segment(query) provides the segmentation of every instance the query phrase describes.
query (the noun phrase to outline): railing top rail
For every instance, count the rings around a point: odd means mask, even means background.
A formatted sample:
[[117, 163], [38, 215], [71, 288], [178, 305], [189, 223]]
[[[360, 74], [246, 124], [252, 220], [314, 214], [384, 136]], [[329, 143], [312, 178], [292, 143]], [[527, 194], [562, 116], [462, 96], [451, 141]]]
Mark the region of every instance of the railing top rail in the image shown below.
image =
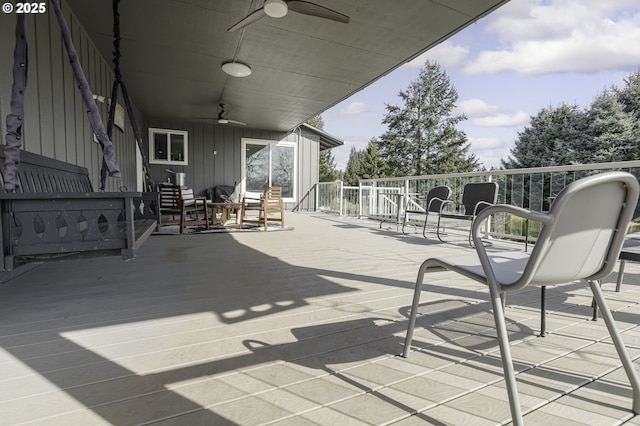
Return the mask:
[[527, 174], [542, 173], [565, 172], [587, 170], [618, 169], [631, 168], [640, 168], [640, 160], [633, 161], [612, 162], [602, 163], [582, 164], [559, 166], [513, 169], [503, 169], [487, 171], [428, 175], [370, 179], [363, 179], [360, 184], [374, 184], [378, 182], [386, 182], [407, 181], [446, 178], [480, 177], [485, 176]]

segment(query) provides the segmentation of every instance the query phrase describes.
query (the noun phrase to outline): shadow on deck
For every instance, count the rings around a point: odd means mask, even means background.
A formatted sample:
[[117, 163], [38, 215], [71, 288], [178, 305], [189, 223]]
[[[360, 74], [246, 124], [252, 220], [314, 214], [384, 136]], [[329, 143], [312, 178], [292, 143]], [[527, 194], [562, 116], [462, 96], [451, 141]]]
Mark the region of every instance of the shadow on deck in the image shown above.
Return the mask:
[[[482, 286], [446, 272], [433, 273], [422, 302], [414, 340], [415, 350], [408, 359], [400, 358], [417, 265], [427, 256], [466, 253], [465, 243], [442, 244], [414, 235], [403, 235], [369, 221], [290, 213], [286, 219], [296, 229], [292, 232], [151, 236], [135, 260], [127, 263], [111, 258], [43, 264], [0, 285], [0, 370], [1, 424], [266, 424], [492, 424], [510, 421], [487, 294]], [[527, 424], [594, 421], [615, 423], [631, 419], [630, 389], [617, 365], [602, 322], [590, 323], [590, 299], [586, 286], [572, 284], [548, 291], [548, 338], [539, 338], [539, 292], [534, 288], [510, 297], [507, 315]], [[611, 305], [634, 358], [638, 356], [640, 312], [636, 287], [626, 284], [622, 293], [613, 293], [613, 285], [606, 285]], [[625, 282], [637, 283], [640, 269], [630, 264]]]

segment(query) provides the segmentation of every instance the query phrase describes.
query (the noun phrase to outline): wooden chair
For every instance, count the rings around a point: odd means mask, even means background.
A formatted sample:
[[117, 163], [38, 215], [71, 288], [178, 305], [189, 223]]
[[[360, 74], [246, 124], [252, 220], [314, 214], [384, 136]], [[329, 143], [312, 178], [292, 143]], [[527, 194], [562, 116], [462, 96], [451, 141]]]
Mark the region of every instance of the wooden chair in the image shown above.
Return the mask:
[[[163, 225], [174, 224], [180, 224], [180, 234], [184, 233], [184, 228], [188, 226], [206, 226], [206, 229], [210, 229], [208, 210], [206, 202], [206, 197], [195, 197], [192, 189], [183, 189], [180, 185], [164, 184], [158, 184], [158, 190], [160, 197], [160, 211], [161, 219], [156, 230], [159, 230]], [[191, 215], [195, 214], [197, 219], [187, 221], [187, 214]], [[198, 215], [202, 211], [204, 219], [200, 219]]]
[[[242, 209], [240, 217], [240, 228], [243, 228], [244, 223], [252, 223], [263, 224], [266, 232], [268, 222], [280, 222], [282, 227], [284, 227], [284, 206], [282, 198], [282, 187], [267, 187], [261, 198], [243, 197], [242, 204]], [[258, 213], [257, 217], [254, 216], [246, 217], [246, 212], [257, 211]]]

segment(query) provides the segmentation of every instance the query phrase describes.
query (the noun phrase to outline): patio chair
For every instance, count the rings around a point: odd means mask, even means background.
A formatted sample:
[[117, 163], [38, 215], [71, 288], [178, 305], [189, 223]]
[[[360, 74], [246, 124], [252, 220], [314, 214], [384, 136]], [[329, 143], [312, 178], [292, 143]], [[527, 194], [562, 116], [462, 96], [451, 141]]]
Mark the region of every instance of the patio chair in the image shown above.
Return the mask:
[[[601, 290], [599, 280], [609, 275], [614, 268], [623, 244], [628, 223], [632, 218], [640, 191], [638, 182], [633, 175], [623, 172], [609, 172], [581, 179], [570, 184], [560, 193], [548, 213], [536, 212], [509, 205], [498, 205], [485, 208], [476, 218], [472, 226], [472, 233], [475, 244], [476, 255], [445, 259], [429, 258], [421, 264], [418, 273], [403, 354], [405, 358], [409, 354], [425, 272], [432, 268], [445, 268], [488, 285], [513, 423], [519, 425], [523, 424], [504, 315], [503, 296], [508, 292], [519, 290], [528, 285], [544, 286], [583, 280], [588, 283], [599, 308], [617, 352], [633, 389], [632, 409], [636, 414], [640, 413], [640, 382]], [[492, 215], [503, 212], [542, 223], [543, 228], [531, 253], [519, 251], [488, 255], [481, 241], [481, 224]]]
[[[284, 227], [284, 206], [282, 198], [282, 187], [267, 187], [260, 198], [243, 197], [242, 204], [242, 209], [240, 213], [240, 227], [242, 230], [244, 223], [255, 223], [264, 225], [264, 231], [267, 231], [268, 222], [280, 222], [282, 227]], [[247, 212], [257, 212], [258, 216], [247, 216]]]
[[[180, 224], [180, 234], [184, 233], [184, 229], [188, 226], [204, 226], [208, 229], [210, 229], [206, 197], [198, 197], [194, 196], [193, 189], [185, 189], [178, 185], [168, 184], [159, 184], [158, 189], [160, 200], [160, 210], [161, 220], [157, 227], [158, 231], [163, 225], [176, 224]], [[187, 215], [195, 215], [195, 220], [191, 220], [187, 221]], [[203, 212], [203, 218], [200, 219], [198, 213]]]
[[[432, 188], [428, 191], [426, 197], [423, 199], [418, 199], [418, 203], [424, 203], [424, 209], [420, 208], [421, 209], [412, 208], [411, 204], [412, 200], [407, 200], [404, 217], [402, 225], [402, 232], [406, 235], [405, 226], [406, 226], [411, 214], [415, 214], [424, 215], [423, 235], [426, 239], [426, 227], [429, 214], [440, 214], [442, 207], [443, 201], [449, 200], [452, 191], [450, 187], [443, 185]], [[419, 206], [419, 204], [414, 204], [415, 206]]]
[[[440, 211], [438, 215], [438, 221], [436, 231], [436, 235], [440, 241], [445, 242], [442, 236], [441, 218], [450, 219], [465, 220], [473, 224], [476, 217], [482, 210], [496, 203], [498, 194], [498, 184], [493, 182], [478, 182], [476, 183], [468, 183], [463, 188], [462, 199], [462, 203], [457, 203], [451, 200], [448, 200], [442, 203]], [[473, 245], [472, 241], [471, 226], [470, 227], [468, 237], [470, 245]], [[447, 210], [451, 205], [454, 209], [454, 212], [448, 212]]]

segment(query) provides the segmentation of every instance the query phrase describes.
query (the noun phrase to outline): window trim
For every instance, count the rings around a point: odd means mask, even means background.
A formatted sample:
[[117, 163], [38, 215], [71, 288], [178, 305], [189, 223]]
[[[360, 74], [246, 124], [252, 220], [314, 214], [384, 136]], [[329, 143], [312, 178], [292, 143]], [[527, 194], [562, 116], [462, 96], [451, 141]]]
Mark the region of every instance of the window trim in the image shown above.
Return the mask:
[[[152, 164], [177, 165], [188, 165], [188, 150], [189, 146], [188, 131], [182, 130], [159, 128], [153, 128], [149, 127], [149, 163]], [[167, 143], [169, 144], [171, 140], [171, 135], [179, 135], [183, 136], [183, 146], [184, 158], [182, 161], [176, 160], [155, 159], [154, 134], [163, 134], [167, 135]], [[168, 152], [171, 152], [167, 146]]]
[[249, 144], [262, 145], [269, 146], [269, 180], [268, 185], [271, 185], [272, 173], [272, 146], [284, 146], [293, 147], [293, 159], [294, 165], [293, 174], [292, 191], [293, 197], [283, 197], [283, 202], [296, 202], [297, 191], [298, 187], [298, 165], [299, 161], [298, 156], [298, 143], [294, 141], [282, 140], [271, 140], [247, 138], [241, 138], [241, 178], [241, 188], [242, 194], [253, 196], [258, 196], [263, 194], [252, 192], [247, 192], [246, 187], [246, 145]]

